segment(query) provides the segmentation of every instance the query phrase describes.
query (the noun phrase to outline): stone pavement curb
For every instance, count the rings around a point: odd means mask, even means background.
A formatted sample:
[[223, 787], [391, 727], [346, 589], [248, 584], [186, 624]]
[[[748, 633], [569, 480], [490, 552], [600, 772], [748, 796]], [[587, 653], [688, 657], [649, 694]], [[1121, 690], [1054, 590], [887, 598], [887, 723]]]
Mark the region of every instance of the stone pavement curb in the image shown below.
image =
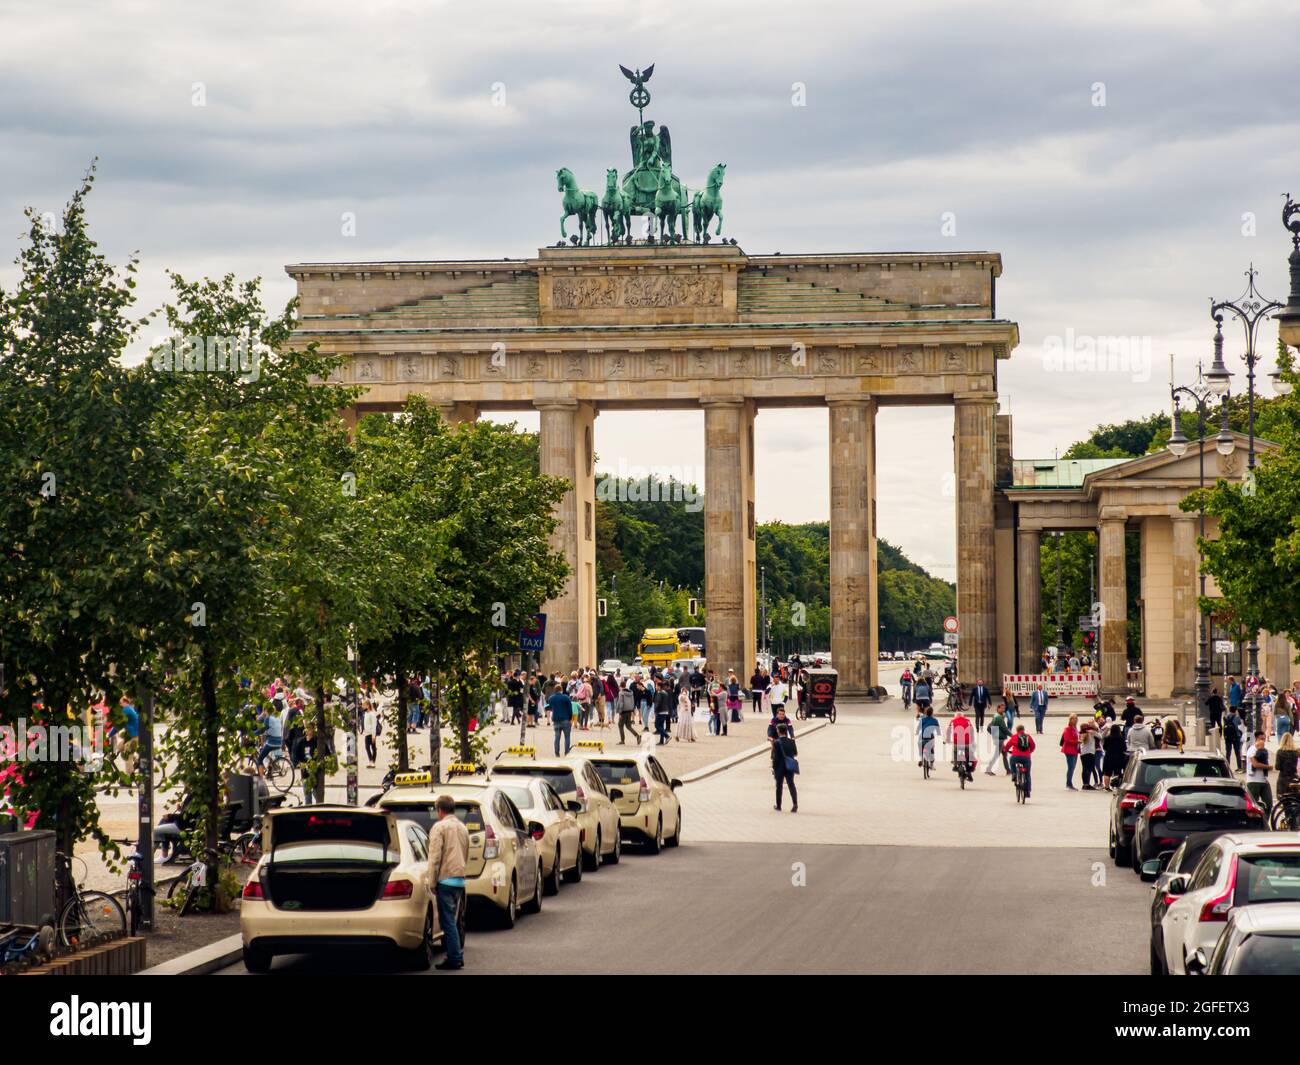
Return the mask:
[[206, 975], [227, 967], [242, 959], [242, 934], [234, 934], [140, 972], [136, 975], [172, 976], [193, 975]]
[[[688, 784], [702, 780], [769, 751], [769, 744], [765, 742], [693, 771], [680, 778], [683, 784]], [[829, 720], [819, 719], [800, 728], [800, 738], [828, 726]]]

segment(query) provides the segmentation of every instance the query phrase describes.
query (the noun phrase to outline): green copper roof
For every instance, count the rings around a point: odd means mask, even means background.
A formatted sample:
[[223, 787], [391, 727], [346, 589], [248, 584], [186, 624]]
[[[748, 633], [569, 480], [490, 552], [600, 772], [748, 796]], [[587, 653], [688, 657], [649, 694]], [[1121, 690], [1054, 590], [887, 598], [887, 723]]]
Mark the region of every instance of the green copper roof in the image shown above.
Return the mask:
[[492, 317], [525, 317], [536, 318], [539, 314], [537, 277], [533, 275], [506, 281], [499, 281], [462, 292], [430, 297], [367, 315], [369, 319], [401, 318], [416, 317], [435, 320]]
[[1062, 489], [1082, 487], [1084, 479], [1088, 474], [1124, 463], [1132, 460], [1121, 458], [1094, 458], [1090, 459], [1013, 459], [1012, 483], [1009, 487], [1019, 489]]
[[882, 298], [813, 283], [744, 272], [739, 275], [737, 292], [738, 310], [743, 313], [773, 314], [862, 312], [903, 306]]

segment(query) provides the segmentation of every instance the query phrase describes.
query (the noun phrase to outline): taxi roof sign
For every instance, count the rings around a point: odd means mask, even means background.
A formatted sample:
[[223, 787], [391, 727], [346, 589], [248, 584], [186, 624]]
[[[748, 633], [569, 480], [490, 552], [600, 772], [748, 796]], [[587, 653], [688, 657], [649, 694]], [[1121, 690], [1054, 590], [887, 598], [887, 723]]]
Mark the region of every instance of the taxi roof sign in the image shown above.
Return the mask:
[[449, 765], [447, 771], [448, 776], [473, 775], [483, 772], [483, 768], [474, 763], [464, 762], [456, 762]]
[[577, 742], [574, 746], [579, 749], [584, 749], [595, 750], [600, 752], [604, 752], [604, 742], [599, 740], [586, 740]]
[[536, 758], [536, 747], [531, 745], [513, 745], [508, 747], [504, 753], [508, 755]]
[[394, 786], [417, 786], [431, 784], [433, 780], [431, 772], [427, 771], [414, 771], [396, 774], [394, 778]]

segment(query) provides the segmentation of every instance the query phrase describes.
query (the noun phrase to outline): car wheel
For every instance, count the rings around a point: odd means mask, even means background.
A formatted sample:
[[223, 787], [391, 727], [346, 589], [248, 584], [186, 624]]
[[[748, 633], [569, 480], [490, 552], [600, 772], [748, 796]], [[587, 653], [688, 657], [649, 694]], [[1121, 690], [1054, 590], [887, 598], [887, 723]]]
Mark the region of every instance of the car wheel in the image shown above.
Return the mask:
[[433, 913], [431, 908], [426, 914], [423, 930], [421, 943], [416, 947], [406, 952], [405, 960], [409, 969], [416, 971], [426, 971], [432, 967], [435, 948], [433, 934]]
[[593, 848], [590, 854], [584, 852], [582, 856], [582, 863], [586, 871], [593, 872], [598, 870], [601, 862], [601, 854], [602, 840], [598, 830], [595, 840]]
[[557, 844], [557, 849], [552, 869], [552, 875], [545, 881], [544, 890], [547, 895], [555, 896], [559, 893], [563, 878], [560, 867], [561, 855], [560, 849]]
[[1115, 838], [1112, 828], [1108, 833], [1108, 856], [1113, 860], [1115, 857]]
[[273, 956], [266, 950], [256, 947], [244, 946], [243, 951], [243, 962], [247, 971], [251, 973], [265, 973], [269, 971]]
[[665, 845], [669, 847], [678, 847], [681, 841], [682, 812], [680, 807], [678, 808], [674, 834], [665, 841]]
[[569, 883], [579, 883], [583, 876], [585, 856], [580, 843], [577, 852], [576, 858], [574, 864], [565, 876]]
[[616, 829], [614, 837], [615, 841], [613, 849], [606, 859], [607, 864], [612, 865], [619, 864], [621, 857], [621, 840], [622, 838], [621, 829]]
[[657, 821], [654, 837], [647, 839], [646, 844], [647, 852], [652, 855], [656, 855], [660, 853], [664, 843], [663, 836], [662, 814]]
[[1150, 945], [1150, 974], [1154, 976], [1167, 975], [1165, 971], [1165, 965], [1162, 953], [1157, 950], [1153, 939]]
[[524, 913], [537, 914], [542, 911], [544, 890], [543, 883], [543, 871], [540, 862], [537, 867], [534, 893], [529, 902], [523, 906]]
[[1141, 870], [1143, 849], [1139, 847], [1136, 837], [1134, 843], [1130, 848], [1130, 864], [1135, 874], [1140, 874]]
[[518, 916], [517, 880], [512, 873], [509, 893], [506, 906], [500, 914], [500, 922], [503, 928], [510, 929], [514, 927]]
[[1131, 863], [1132, 859], [1132, 845], [1123, 845], [1117, 839], [1115, 843], [1114, 852], [1114, 857], [1115, 865], [1122, 867]]

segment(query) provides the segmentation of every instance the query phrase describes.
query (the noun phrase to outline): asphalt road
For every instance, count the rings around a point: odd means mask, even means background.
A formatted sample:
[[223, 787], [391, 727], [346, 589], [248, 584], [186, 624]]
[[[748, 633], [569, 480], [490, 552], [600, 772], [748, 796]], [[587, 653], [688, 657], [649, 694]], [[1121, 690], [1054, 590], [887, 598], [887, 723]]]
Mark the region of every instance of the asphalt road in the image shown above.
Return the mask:
[[[1103, 848], [861, 846], [791, 844], [687, 843], [654, 857], [626, 851], [622, 865], [604, 868], [546, 901], [541, 916], [523, 916], [513, 931], [470, 931], [465, 973], [538, 974], [593, 973], [846, 973], [913, 974], [1085, 973], [1142, 974], [1147, 970], [1147, 886], [1109, 862]], [[391, 963], [382, 952], [352, 952], [325, 957], [290, 956], [277, 959], [272, 973], [318, 974], [390, 971]], [[224, 971], [243, 975], [242, 964]]]

